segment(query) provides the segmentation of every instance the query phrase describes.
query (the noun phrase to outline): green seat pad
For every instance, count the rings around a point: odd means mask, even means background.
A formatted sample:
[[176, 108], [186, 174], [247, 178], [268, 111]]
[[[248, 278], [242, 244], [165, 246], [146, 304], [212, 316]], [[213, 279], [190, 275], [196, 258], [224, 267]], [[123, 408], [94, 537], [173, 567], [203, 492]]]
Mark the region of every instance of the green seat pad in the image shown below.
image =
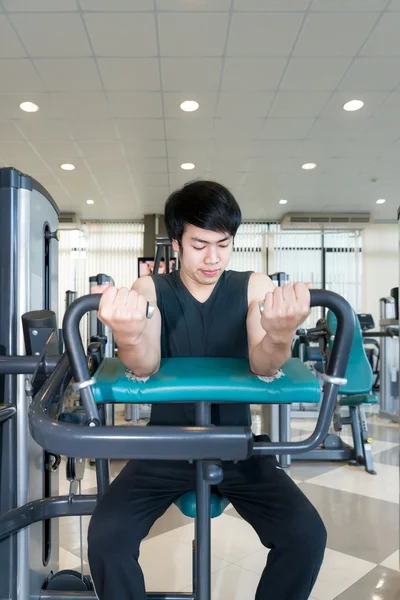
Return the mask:
[[145, 382], [132, 381], [126, 375], [126, 368], [118, 359], [110, 358], [103, 360], [95, 376], [96, 383], [92, 388], [96, 402], [117, 403], [146, 403], [151, 404], [164, 402], [171, 403], [208, 401], [217, 403], [236, 402], [253, 404], [270, 403], [288, 404], [293, 402], [316, 403], [320, 401], [320, 385], [315, 377], [299, 359], [290, 359], [282, 368], [284, 376], [267, 383], [261, 380], [251, 372], [248, 360], [244, 359], [214, 358], [174, 358], [162, 359], [159, 371]]
[[[196, 495], [195, 491], [190, 491], [183, 495], [175, 501], [176, 505], [185, 516], [192, 518], [196, 518]], [[228, 500], [217, 493], [211, 492], [210, 497], [211, 507], [211, 518], [214, 518], [220, 516], [229, 504]]]
[[375, 395], [369, 394], [357, 394], [359, 395], [347, 396], [342, 396], [339, 400], [339, 406], [358, 406], [364, 404], [373, 405], [378, 404], [378, 399]]

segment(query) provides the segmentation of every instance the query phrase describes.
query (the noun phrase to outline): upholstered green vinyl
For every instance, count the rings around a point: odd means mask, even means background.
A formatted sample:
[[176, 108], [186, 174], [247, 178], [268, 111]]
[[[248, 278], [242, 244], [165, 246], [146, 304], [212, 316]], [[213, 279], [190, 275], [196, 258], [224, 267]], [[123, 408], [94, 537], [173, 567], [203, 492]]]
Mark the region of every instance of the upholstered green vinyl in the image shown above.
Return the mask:
[[340, 397], [339, 402], [339, 406], [358, 406], [364, 404], [370, 405], [374, 405], [379, 403], [378, 399], [375, 395], [371, 394], [357, 394], [359, 395], [344, 396]]
[[284, 376], [267, 383], [261, 380], [251, 372], [248, 361], [240, 359], [208, 358], [171, 358], [162, 360], [160, 370], [145, 382], [132, 381], [126, 375], [126, 367], [117, 359], [104, 359], [95, 375], [96, 382], [92, 389], [96, 402], [119, 403], [147, 403], [151, 404], [165, 402], [195, 402], [204, 401], [220, 403], [229, 402], [236, 402], [256, 404], [267, 403], [289, 404], [294, 402], [309, 403], [316, 403], [320, 401], [320, 385], [314, 376], [299, 359], [290, 359], [282, 368]]
[[[346, 372], [347, 384], [343, 386], [339, 389], [339, 394], [350, 395], [369, 394], [372, 388], [373, 378], [372, 370], [364, 349], [361, 328], [357, 317], [355, 313], [355, 333]], [[332, 333], [336, 334], [337, 322], [334, 313], [329, 311], [327, 317], [327, 324]], [[329, 340], [330, 349], [332, 350], [333, 340]]]
[[[196, 514], [196, 493], [194, 490], [186, 493], [175, 501], [176, 506], [180, 509], [183, 514], [188, 517], [195, 518]], [[211, 519], [220, 516], [229, 504], [228, 500], [217, 493], [211, 491], [210, 498]]]

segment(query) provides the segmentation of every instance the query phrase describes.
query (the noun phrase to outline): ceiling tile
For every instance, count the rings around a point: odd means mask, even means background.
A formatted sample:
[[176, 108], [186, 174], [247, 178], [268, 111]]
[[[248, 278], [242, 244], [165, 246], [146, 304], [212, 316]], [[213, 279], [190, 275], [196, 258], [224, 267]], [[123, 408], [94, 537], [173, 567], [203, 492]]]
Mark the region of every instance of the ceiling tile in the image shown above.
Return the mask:
[[378, 13], [366, 14], [308, 14], [306, 21], [294, 50], [294, 56], [298, 57], [307, 56], [330, 57], [353, 56], [359, 49], [363, 43], [379, 17]]
[[379, 117], [385, 117], [388, 119], [398, 120], [399, 116], [400, 98], [400, 91], [395, 91], [387, 97], [386, 101], [382, 104], [376, 112], [374, 116]]
[[84, 17], [92, 43], [96, 55], [100, 57], [142, 57], [157, 56], [157, 51], [155, 20], [154, 15], [150, 13], [132, 13], [116, 14], [108, 13], [86, 13]]
[[100, 117], [106, 118], [110, 117], [110, 113], [105, 92], [91, 92], [71, 93], [65, 92], [63, 93], [51, 93], [52, 112], [56, 118], [61, 118], [65, 119], [72, 118], [83, 118], [87, 117], [91, 118]]
[[339, 58], [326, 59], [314, 58], [292, 58], [284, 75], [280, 86], [280, 90], [314, 91], [313, 90], [327, 91], [335, 89], [345, 73], [351, 62], [351, 59]]
[[399, 34], [400, 26], [400, 15], [394, 14], [387, 14], [382, 16], [382, 18], [377, 25], [365, 45], [362, 49], [360, 54], [366, 56], [387, 56], [389, 57], [400, 56], [400, 38]]
[[237, 11], [244, 11], [271, 12], [276, 11], [280, 12], [287, 11], [296, 11], [305, 10], [309, 4], [309, 0], [238, 0], [234, 0], [233, 8]]
[[374, 144], [378, 146], [381, 144], [389, 144], [397, 141], [400, 137], [400, 124], [399, 120], [394, 120], [385, 116], [383, 117], [376, 116], [370, 119], [366, 124], [363, 131], [357, 138], [359, 142], [367, 144]]
[[1, 92], [4, 93], [27, 92], [27, 93], [44, 91], [44, 88], [30, 60], [28, 59], [0, 59], [0, 70]]
[[389, 10], [392, 11], [400, 11], [400, 0], [392, 0], [391, 4], [389, 6]]
[[166, 130], [167, 134], [167, 139], [178, 139], [195, 140], [209, 138], [213, 135], [214, 127], [213, 119], [200, 118], [194, 119], [180, 118], [182, 119], [165, 119]]
[[24, 140], [22, 135], [16, 128], [13, 122], [8, 120], [0, 120], [1, 142], [19, 142]]
[[17, 58], [27, 56], [16, 34], [5, 15], [0, 15], [0, 56], [3, 58]]
[[262, 133], [265, 121], [263, 118], [253, 118], [247, 116], [247, 118], [238, 119], [232, 118], [221, 118], [215, 119], [215, 137], [218, 139], [224, 138], [225, 139], [258, 138], [263, 137]]
[[228, 11], [232, 0], [191, 0], [191, 2], [187, 2], [187, 0], [157, 0], [157, 6], [160, 11], [166, 10], [171, 11], [209, 11]]
[[200, 91], [205, 92], [219, 89], [222, 60], [218, 58], [192, 58], [188, 59], [182, 58], [166, 58], [161, 60], [163, 89], [167, 91], [177, 92], [182, 89], [189, 89], [193, 92]]
[[274, 96], [274, 92], [220, 92], [217, 116], [225, 118], [234, 117], [239, 119], [246, 118], [250, 115], [253, 117], [266, 117], [270, 109]]
[[160, 84], [158, 62], [157, 58], [99, 58], [98, 64], [102, 79], [106, 90], [123, 91], [152, 91], [160, 89]]
[[351, 12], [360, 11], [378, 11], [384, 9], [387, 3], [387, 0], [351, 0], [351, 2], [348, 0], [314, 0], [310, 10], [314, 11], [327, 11], [331, 12], [336, 11], [344, 12], [347, 11]]
[[267, 90], [274, 91], [277, 87], [287, 64], [287, 60], [283, 58], [226, 58], [224, 65], [222, 84], [221, 86], [223, 90], [240, 90], [246, 92], [253, 90]]
[[157, 186], [165, 186], [169, 184], [168, 173], [148, 173], [141, 171], [140, 167], [135, 168], [135, 165], [133, 165], [132, 170], [135, 180], [138, 184], [144, 186], [148, 185]]
[[236, 140], [217, 139], [214, 143], [212, 155], [216, 157], [235, 158], [246, 158], [250, 156], [256, 156], [255, 146], [256, 140], [239, 138]]
[[182, 162], [186, 161], [189, 154], [195, 158], [207, 157], [212, 154], [213, 144], [213, 140], [197, 140], [193, 141], [181, 140], [173, 140], [167, 139], [168, 157], [171, 158], [175, 158], [182, 159]]
[[68, 13], [59, 14], [55, 13], [50, 14], [46, 13], [38, 14], [27, 13], [25, 14], [12, 14], [11, 17], [13, 23], [28, 52], [31, 57], [83, 57], [91, 55], [91, 51], [81, 19], [78, 14]]
[[110, 119], [96, 119], [98, 120], [90, 119], [72, 119], [68, 121], [68, 125], [71, 136], [72, 139], [76, 141], [106, 141], [118, 139], [117, 130], [114, 121]]
[[80, 0], [80, 4], [83, 11], [103, 11], [116, 12], [120, 11], [129, 12], [153, 10], [154, 6], [154, 0], [113, 0], [111, 3], [110, 0]]
[[44, 12], [49, 11], [54, 12], [58, 11], [65, 12], [78, 10], [76, 0], [35, 0], [33, 3], [32, 0], [1, 0], [5, 11], [14, 12], [23, 12], [27, 11], [32, 12]]
[[321, 140], [321, 141], [329, 139], [346, 140], [356, 138], [366, 126], [367, 121], [364, 120], [360, 121], [353, 120], [351, 121], [343, 116], [340, 118], [330, 118], [318, 119], [308, 137], [312, 140]]
[[110, 141], [106, 142], [103, 142], [100, 144], [93, 142], [79, 142], [79, 148], [83, 157], [86, 159], [106, 159], [123, 160], [121, 145], [120, 141]]
[[247, 164], [248, 172], [257, 173], [271, 173], [294, 172], [298, 170], [298, 161], [292, 158], [277, 158], [273, 159], [269, 158], [247, 158]]
[[302, 139], [306, 137], [314, 123], [314, 119], [267, 119], [264, 129], [260, 137], [271, 139]]
[[215, 57], [223, 55], [224, 48], [228, 25], [228, 15], [225, 13], [198, 13], [194, 14], [188, 13], [160, 13], [158, 17], [160, 48], [160, 52], [163, 57], [179, 56], [183, 57], [198, 56], [203, 57], [210, 56]]
[[269, 116], [273, 118], [284, 117], [289, 118], [318, 117], [330, 98], [330, 92], [278, 92], [275, 99], [272, 109]]
[[130, 167], [137, 170], [141, 173], [148, 173], [152, 174], [159, 173], [168, 173], [167, 158], [137, 158]]
[[[18, 142], [4, 141], [0, 141], [0, 158], [8, 162], [12, 162], [21, 158], [27, 159], [32, 158], [36, 156], [34, 151], [32, 147], [25, 142], [22, 141]], [[22, 140], [22, 137], [19, 138]]]
[[78, 147], [71, 141], [51, 142], [53, 141], [35, 141], [33, 145], [42, 158], [46, 160], [50, 158], [55, 159], [61, 164], [68, 162], [75, 164], [73, 160], [80, 160], [79, 151]]
[[149, 118], [147, 117], [160, 118], [163, 116], [162, 110], [161, 93], [159, 92], [142, 93], [122, 92], [109, 92], [107, 95], [108, 97], [111, 115], [118, 118]]
[[157, 158], [166, 156], [166, 145], [164, 140], [145, 140], [147, 141], [130, 142], [124, 141], [123, 145], [128, 162], [134, 158], [140, 157], [144, 158], [151, 157]]
[[[0, 119], [5, 118], [11, 119], [16, 118], [16, 119], [25, 117], [27, 119], [35, 118], [32, 114], [24, 113], [20, 108], [21, 103], [27, 100], [27, 94], [22, 92], [15, 94], [0, 94]], [[51, 100], [50, 94], [41, 94], [29, 93], [29, 100], [35, 103], [39, 106], [40, 112], [39, 114], [43, 114], [53, 116]]]
[[[199, 108], [196, 112], [196, 115], [203, 117], [214, 117], [215, 115], [217, 103], [217, 93], [215, 92], [204, 93], [198, 92], [190, 93], [192, 92], [181, 92], [177, 93], [169, 92], [165, 92], [163, 95], [164, 108], [166, 117], [173, 118], [179, 118], [184, 114], [179, 105], [186, 100], [196, 100], [199, 104]], [[1, 98], [0, 100], [0, 107], [1, 105]]]
[[[389, 92], [360, 92], [356, 90], [353, 92], [348, 92], [342, 91], [334, 93], [327, 105], [321, 114], [322, 117], [336, 117], [343, 116], [343, 114], [348, 114], [350, 119], [364, 119], [371, 116], [384, 102], [389, 96]], [[359, 111], [348, 113], [344, 113], [343, 108], [344, 104], [349, 101], [355, 99], [364, 101], [364, 107]]]
[[20, 130], [27, 140], [32, 142], [47, 141], [58, 141], [63, 142], [69, 139], [69, 130], [66, 122], [61, 120], [47, 119], [41, 118], [34, 121], [27, 121], [23, 119], [14, 121], [16, 127]]
[[273, 57], [289, 55], [301, 23], [302, 18], [302, 14], [249, 14], [235, 13], [232, 18], [230, 35], [228, 43], [227, 52], [227, 56], [268, 56]]
[[354, 62], [346, 76], [340, 84], [338, 88], [344, 90], [375, 91], [392, 91], [400, 82], [399, 60], [386, 58], [356, 58]]
[[85, 58], [66, 58], [64, 59], [34, 59], [34, 64], [48, 91], [54, 92], [71, 91], [75, 92], [82, 91], [96, 91], [102, 89], [100, 79], [93, 59]]
[[164, 140], [164, 127], [162, 119], [124, 119], [122, 120], [116, 120], [121, 139], [128, 141], [143, 140]]

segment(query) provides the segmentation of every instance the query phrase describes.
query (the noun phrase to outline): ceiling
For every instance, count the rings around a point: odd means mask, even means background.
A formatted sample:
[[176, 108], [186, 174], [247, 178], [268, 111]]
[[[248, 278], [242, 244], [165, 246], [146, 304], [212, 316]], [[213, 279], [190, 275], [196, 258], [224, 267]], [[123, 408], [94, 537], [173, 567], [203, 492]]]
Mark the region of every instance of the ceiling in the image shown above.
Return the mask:
[[[162, 212], [167, 195], [187, 180], [209, 177], [228, 185], [237, 196], [246, 219], [274, 219], [289, 211], [368, 211], [377, 219], [396, 218], [400, 180], [400, 0], [0, 0], [0, 166], [12, 165], [38, 179], [53, 196], [62, 211], [74, 211], [84, 219], [138, 219], [147, 213]], [[196, 113], [182, 113], [179, 103], [188, 99], [196, 99], [201, 106]], [[354, 98], [365, 101], [362, 111], [346, 113], [342, 104]], [[37, 103], [41, 109], [32, 115], [21, 111], [18, 104], [27, 100]], [[300, 166], [307, 161], [319, 164], [314, 171], [304, 171]], [[182, 162], [194, 162], [197, 168], [188, 172], [179, 168]], [[75, 171], [63, 172], [60, 163], [74, 163]], [[377, 198], [386, 198], [386, 204], [376, 205]], [[289, 200], [285, 207], [277, 203], [283, 198]], [[90, 207], [85, 202], [89, 198], [96, 202]]]

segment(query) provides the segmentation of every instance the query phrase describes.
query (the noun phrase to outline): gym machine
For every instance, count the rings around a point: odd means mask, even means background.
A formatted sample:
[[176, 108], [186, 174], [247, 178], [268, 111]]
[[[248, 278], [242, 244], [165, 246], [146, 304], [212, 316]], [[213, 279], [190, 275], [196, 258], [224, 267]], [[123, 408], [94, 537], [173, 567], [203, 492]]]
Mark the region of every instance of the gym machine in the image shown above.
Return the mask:
[[[55, 366], [54, 354], [59, 355], [58, 341], [53, 340], [48, 347], [46, 357], [42, 356], [42, 350], [56, 322], [58, 307], [58, 237], [59, 211], [51, 196], [37, 181], [11, 168], [0, 168], [0, 361], [2, 368], [0, 380], [0, 505], [2, 514], [29, 503], [58, 494], [58, 457], [48, 453], [35, 442], [29, 434], [28, 417], [29, 401]], [[56, 523], [45, 520], [0, 541], [0, 599], [25, 600], [35, 597], [32, 590], [39, 590], [51, 570], [58, 569], [58, 529]], [[17, 369], [10, 356], [24, 356]]]
[[[142, 402], [142, 385], [127, 379], [123, 365], [115, 358], [101, 358], [101, 342], [91, 342], [85, 355], [79, 332], [79, 323], [84, 313], [98, 310], [100, 296], [93, 294], [74, 300], [66, 312], [62, 329], [66, 351], [62, 355], [57, 333], [57, 243], [58, 209], [47, 192], [34, 180], [12, 169], [0, 169], [1, 246], [0, 259], [0, 562], [0, 598], [10, 600], [59, 600], [96, 598], [90, 578], [76, 572], [58, 572], [58, 526], [52, 519], [64, 516], [90, 515], [108, 485], [108, 459], [151, 458], [197, 460], [195, 579], [193, 594], [148, 593], [149, 600], [210, 599], [210, 511], [215, 505], [211, 485], [221, 477], [220, 460], [243, 460], [254, 454], [294, 454], [313, 450], [325, 437], [332, 417], [338, 388], [343, 384], [354, 328], [354, 318], [348, 303], [336, 294], [316, 290], [312, 292], [312, 305], [329, 307], [337, 315], [338, 329], [326, 373], [324, 394], [315, 431], [307, 440], [291, 443], [256, 442], [247, 427], [210, 427], [210, 392], [217, 402], [234, 401], [257, 403], [292, 402], [293, 398], [313, 402], [320, 401], [320, 384], [299, 361], [294, 360], [285, 365], [285, 377], [267, 384], [253, 375], [243, 361], [208, 359], [207, 386], [198, 369], [199, 359], [167, 359], [147, 385], [151, 402], [196, 401], [197, 424], [196, 428], [174, 427], [120, 427], [106, 424], [104, 405], [110, 402], [125, 402], [128, 393], [134, 403]], [[96, 458], [98, 495], [77, 494], [77, 485], [82, 478], [85, 458]], [[64, 411], [64, 392], [72, 378], [74, 391], [80, 394], [80, 410]], [[61, 455], [66, 457], [66, 472], [71, 492], [65, 496], [57, 496]], [[123, 390], [117, 384], [118, 378], [106, 379], [110, 369], [122, 373]], [[188, 361], [183, 371], [180, 360]]]
[[392, 288], [390, 297], [385, 297], [380, 300], [380, 319], [379, 323], [380, 331], [378, 335], [382, 336], [380, 340], [380, 410], [379, 415], [383, 418], [388, 419], [393, 422], [399, 423], [399, 412], [400, 408], [399, 399], [399, 324], [398, 301], [398, 288]]

